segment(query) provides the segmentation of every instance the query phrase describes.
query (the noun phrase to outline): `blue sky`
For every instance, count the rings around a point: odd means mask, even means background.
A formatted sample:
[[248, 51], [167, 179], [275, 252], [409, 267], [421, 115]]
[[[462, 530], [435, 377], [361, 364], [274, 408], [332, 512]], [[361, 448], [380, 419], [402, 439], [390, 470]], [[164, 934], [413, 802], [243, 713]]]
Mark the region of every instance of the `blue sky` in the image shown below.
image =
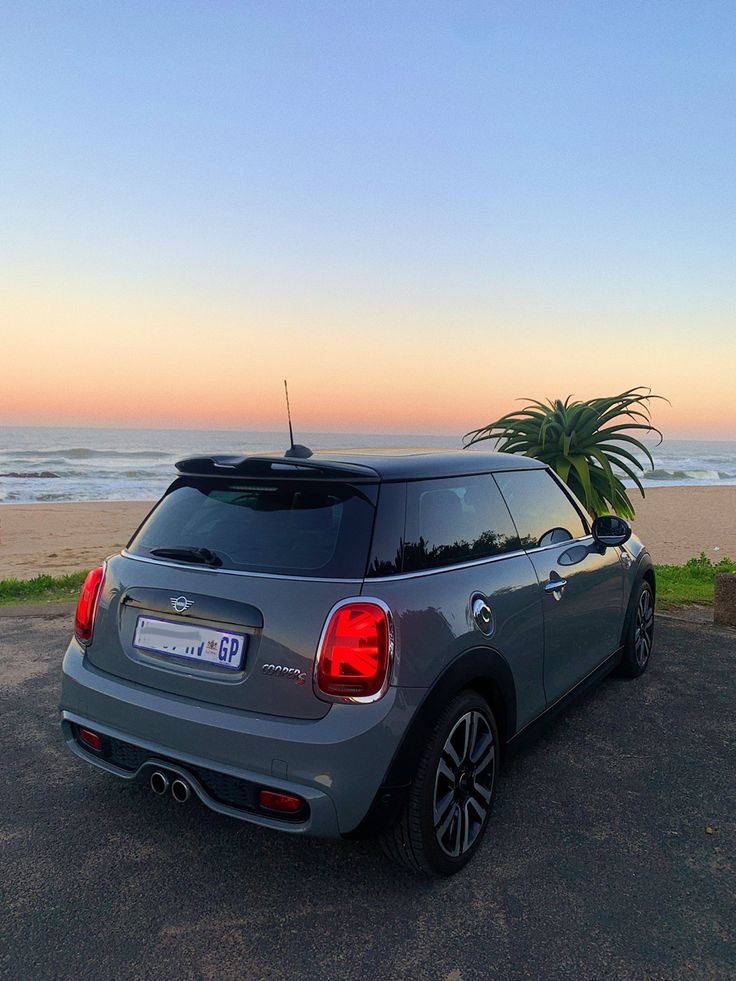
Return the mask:
[[[359, 356], [372, 336], [384, 344], [397, 336], [414, 351], [431, 337], [443, 339], [415, 368], [427, 381], [414, 397], [429, 400], [433, 373], [442, 372], [448, 336], [467, 352], [507, 331], [525, 336], [523, 356], [540, 340], [540, 355], [570, 389], [582, 341], [611, 339], [641, 352], [643, 370], [629, 379], [611, 369], [604, 377], [609, 386], [650, 383], [681, 402], [676, 424], [687, 433], [685, 396], [695, 353], [714, 346], [721, 354], [705, 367], [716, 406], [727, 406], [731, 383], [714, 376], [733, 347], [736, 184], [733, 180], [736, 144], [736, 4], [715, 2], [563, 3], [365, 2], [159, 3], [5, 3], [1, 43], [2, 260], [15, 294], [3, 318], [15, 319], [27, 296], [46, 295], [45, 314], [27, 313], [31, 335], [62, 305], [64, 329], [74, 331], [74, 309], [80, 310], [80, 345], [90, 320], [129, 307], [167, 335], [182, 323], [180, 303], [202, 315], [181, 329], [196, 342], [207, 312], [238, 336], [265, 373], [280, 359], [298, 376], [302, 363], [289, 364], [287, 340], [302, 353], [305, 332], [321, 325]], [[520, 374], [543, 396], [544, 371], [532, 360]], [[550, 364], [546, 330], [562, 331], [558, 363]], [[275, 347], [256, 332], [259, 321], [284, 340]], [[489, 402], [479, 387], [473, 408]], [[504, 341], [503, 356], [514, 360], [514, 349]], [[372, 422], [361, 408], [354, 422]], [[736, 430], [736, 407], [727, 425]]]

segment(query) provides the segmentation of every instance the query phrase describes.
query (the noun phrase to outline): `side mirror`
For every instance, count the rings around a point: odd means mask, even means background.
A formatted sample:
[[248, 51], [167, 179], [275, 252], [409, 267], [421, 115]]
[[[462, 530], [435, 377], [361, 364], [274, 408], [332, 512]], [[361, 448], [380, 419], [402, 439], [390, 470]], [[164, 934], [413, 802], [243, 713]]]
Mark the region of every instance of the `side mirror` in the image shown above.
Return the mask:
[[594, 518], [591, 531], [596, 542], [604, 548], [622, 546], [630, 537], [633, 531], [627, 521], [615, 515], [605, 515]]

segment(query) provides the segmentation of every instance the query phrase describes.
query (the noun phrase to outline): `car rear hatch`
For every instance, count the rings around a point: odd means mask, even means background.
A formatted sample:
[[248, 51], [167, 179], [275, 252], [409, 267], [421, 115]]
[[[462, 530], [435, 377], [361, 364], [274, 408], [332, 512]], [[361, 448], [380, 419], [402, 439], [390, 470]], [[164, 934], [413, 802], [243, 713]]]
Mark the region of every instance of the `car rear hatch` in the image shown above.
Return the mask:
[[312, 720], [326, 715], [330, 704], [314, 696], [311, 677], [320, 636], [330, 610], [340, 600], [360, 594], [371, 538], [379, 480], [367, 467], [346, 473], [325, 467], [242, 461], [237, 468], [199, 461], [180, 463], [185, 470], [136, 533], [125, 552], [109, 560], [88, 658], [95, 667], [130, 681], [182, 697], [265, 714]]

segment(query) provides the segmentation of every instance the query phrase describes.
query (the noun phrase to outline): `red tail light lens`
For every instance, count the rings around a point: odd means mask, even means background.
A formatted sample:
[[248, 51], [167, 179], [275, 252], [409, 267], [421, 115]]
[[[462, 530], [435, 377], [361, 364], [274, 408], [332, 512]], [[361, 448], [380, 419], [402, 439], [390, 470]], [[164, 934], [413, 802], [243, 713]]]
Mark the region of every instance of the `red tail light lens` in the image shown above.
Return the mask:
[[261, 790], [259, 794], [259, 803], [261, 807], [271, 810], [292, 813], [298, 812], [304, 804], [303, 798], [290, 794], [265, 790]]
[[102, 566], [89, 572], [83, 584], [77, 607], [75, 621], [75, 635], [81, 641], [86, 642], [91, 639], [100, 594], [104, 575], [104, 567]]
[[391, 632], [387, 612], [377, 603], [355, 601], [340, 607], [334, 612], [327, 626], [318, 655], [317, 686], [321, 692], [334, 696], [355, 697], [370, 697], [378, 694], [385, 684], [391, 655]]

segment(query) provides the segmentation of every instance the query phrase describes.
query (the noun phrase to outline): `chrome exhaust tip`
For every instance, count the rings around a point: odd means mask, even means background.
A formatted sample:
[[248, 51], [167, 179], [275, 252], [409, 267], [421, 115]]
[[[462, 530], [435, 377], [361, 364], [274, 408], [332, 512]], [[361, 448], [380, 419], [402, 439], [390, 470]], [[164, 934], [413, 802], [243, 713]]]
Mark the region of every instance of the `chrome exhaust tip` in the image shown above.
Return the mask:
[[174, 799], [179, 803], [184, 803], [190, 798], [190, 787], [183, 779], [178, 778], [173, 780], [171, 787], [171, 792]]
[[154, 771], [151, 776], [149, 782], [151, 790], [158, 795], [161, 796], [165, 794], [169, 788], [169, 780], [167, 776], [160, 771]]

